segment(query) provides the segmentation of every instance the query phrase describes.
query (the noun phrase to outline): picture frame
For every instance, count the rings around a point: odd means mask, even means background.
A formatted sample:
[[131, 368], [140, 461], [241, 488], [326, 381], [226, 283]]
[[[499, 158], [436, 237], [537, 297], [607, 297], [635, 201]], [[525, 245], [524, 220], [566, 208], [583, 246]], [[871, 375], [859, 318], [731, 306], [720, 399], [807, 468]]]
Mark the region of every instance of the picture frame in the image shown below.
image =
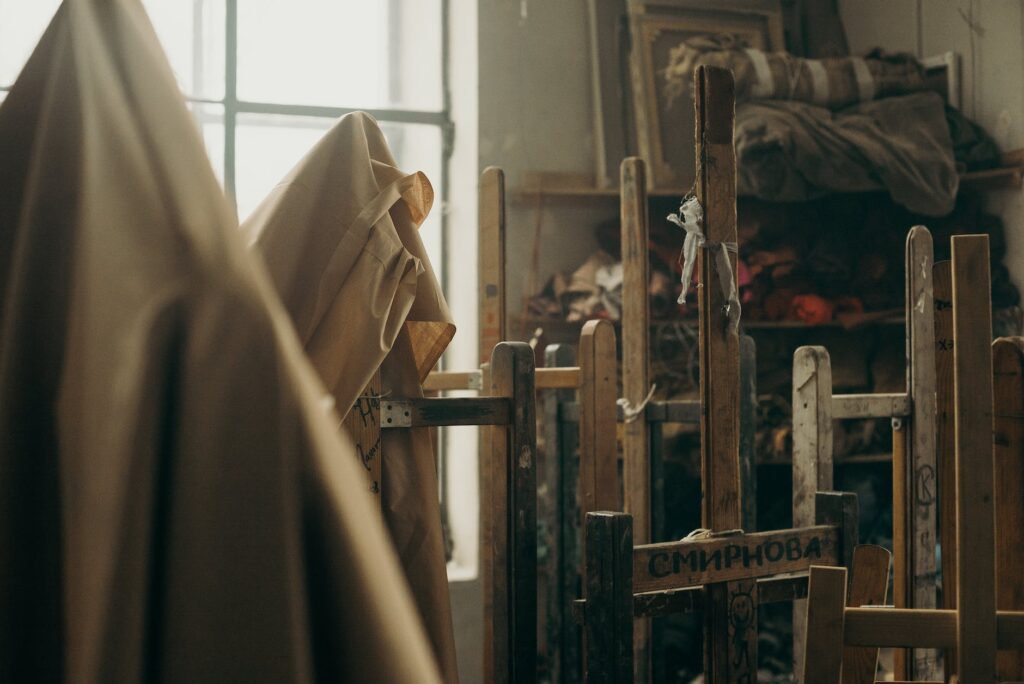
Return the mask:
[[767, 51], [785, 50], [781, 0], [628, 0], [630, 31], [630, 73], [637, 151], [647, 161], [649, 188], [687, 193], [695, 177], [694, 140], [694, 109], [692, 93], [670, 99], [662, 74], [668, 62], [669, 51], [685, 39], [700, 35], [727, 33], [743, 38], [751, 47]]
[[626, 0], [587, 0], [594, 124], [595, 177], [597, 189], [612, 189], [618, 187], [620, 165], [623, 159], [637, 153], [635, 129], [632, 110], [632, 95], [629, 62], [630, 33]]

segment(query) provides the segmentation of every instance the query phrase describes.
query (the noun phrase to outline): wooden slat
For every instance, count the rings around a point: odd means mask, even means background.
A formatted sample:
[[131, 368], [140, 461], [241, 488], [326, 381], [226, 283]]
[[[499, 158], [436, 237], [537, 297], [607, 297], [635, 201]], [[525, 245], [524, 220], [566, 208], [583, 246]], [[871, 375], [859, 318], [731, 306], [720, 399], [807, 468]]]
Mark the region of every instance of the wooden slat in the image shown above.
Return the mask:
[[[885, 604], [888, 582], [891, 553], [882, 547], [873, 545], [860, 545], [854, 551], [854, 557], [846, 605], [852, 607], [875, 606]], [[878, 647], [848, 647], [843, 648], [842, 684], [874, 684], [877, 669]]]
[[[648, 286], [649, 282], [646, 168], [642, 159], [633, 157], [623, 160], [620, 171], [622, 256], [624, 273], [622, 303], [623, 397], [634, 406], [639, 406], [649, 392], [650, 378], [648, 338], [649, 324]], [[633, 516], [633, 532], [635, 543], [643, 544], [651, 541], [649, 438], [646, 416], [642, 412], [635, 420], [623, 426], [623, 484], [624, 510]], [[635, 674], [637, 682], [646, 682], [649, 678], [649, 623], [640, 620], [635, 626]]]
[[[908, 534], [908, 496], [907, 431], [903, 419], [893, 420], [892, 492], [893, 528], [893, 602], [896, 608], [909, 608], [910, 597], [909, 556], [908, 547], [910, 538]], [[911, 654], [904, 649], [897, 649], [894, 653], [894, 676], [899, 679], [911, 679]]]
[[617, 428], [616, 423], [617, 377], [616, 344], [614, 326], [608, 321], [595, 321], [586, 322], [580, 338], [579, 357], [581, 379], [580, 400], [583, 408], [580, 423], [580, 497], [583, 515], [591, 511], [619, 509]]
[[[833, 450], [832, 383], [830, 359], [827, 350], [820, 346], [802, 346], [795, 351], [793, 364], [792, 437], [793, 525], [797, 527], [811, 525], [815, 519], [815, 493], [833, 490]], [[803, 601], [796, 601], [793, 607], [793, 672], [802, 672], [806, 606]]]
[[841, 394], [832, 396], [832, 415], [834, 419], [881, 418], [910, 416], [911, 410], [911, 401], [906, 393], [880, 393], [878, 394]]
[[504, 499], [503, 515], [493, 517], [494, 568], [493, 597], [495, 642], [494, 681], [518, 684], [535, 681], [537, 676], [537, 583], [536, 572], [537, 550], [536, 503], [536, 424], [533, 350], [526, 343], [502, 342], [496, 346], [491, 359], [491, 394], [495, 397], [506, 397], [513, 409], [508, 430], [493, 430], [496, 460], [505, 466], [506, 489], [495, 488], [496, 500]]
[[479, 354], [479, 363], [483, 364], [489, 361], [493, 347], [508, 337], [506, 333], [505, 252], [506, 213], [505, 200], [505, 182], [503, 170], [494, 166], [485, 168], [481, 176], [479, 194], [478, 278]]
[[510, 420], [510, 403], [508, 399], [499, 397], [459, 397], [457, 398], [418, 398], [395, 400], [386, 399], [381, 400], [381, 428], [386, 429], [418, 427], [431, 427], [467, 425], [507, 425]]
[[[938, 469], [942, 571], [942, 608], [956, 609], [957, 576], [956, 529], [956, 483], [953, 360], [953, 318], [951, 261], [941, 261], [933, 265], [933, 286], [935, 333], [936, 387], [936, 460]], [[956, 670], [956, 649], [947, 649], [944, 654], [945, 678], [949, 679]]]
[[843, 650], [840, 646], [844, 639], [844, 613], [847, 572], [845, 568], [823, 567], [816, 566], [811, 568], [809, 581], [806, 622], [808, 635], [802, 681], [817, 684], [839, 684], [841, 675]]
[[344, 426], [353, 441], [361, 463], [368, 473], [368, 488], [376, 495], [379, 503], [382, 479], [381, 458], [381, 420], [380, 409], [381, 377], [378, 369], [344, 420]]
[[[906, 248], [907, 392], [911, 399], [907, 456], [909, 493], [907, 514], [908, 532], [908, 572], [910, 579], [910, 607], [933, 608], [937, 607], [936, 560], [937, 477], [936, 472], [936, 377], [933, 280], [933, 247], [931, 233], [924, 226], [914, 226], [907, 235]], [[942, 676], [938, 651], [916, 650], [912, 656], [912, 678], [920, 680], [936, 680]]]
[[757, 465], [756, 442], [758, 400], [757, 389], [756, 342], [748, 334], [740, 337], [740, 397], [740, 441], [739, 445], [741, 490], [744, 494], [741, 501], [742, 512], [741, 519], [741, 528], [748, 532], [757, 531]]
[[[568, 424], [561, 415], [562, 409], [576, 394], [572, 390], [559, 389], [541, 393], [544, 409], [544, 458], [542, 490], [547, 489], [549, 495], [539, 499], [549, 505], [539, 532], [546, 531], [547, 537], [541, 544], [547, 547], [548, 565], [554, 572], [548, 574], [547, 605], [548, 664], [552, 682], [582, 680], [581, 632], [574, 624], [571, 613], [571, 602], [579, 596], [581, 571], [583, 560], [580, 550], [584, 529], [580, 524], [578, 500], [578, 461], [575, 457], [578, 440], [578, 426]], [[549, 345], [545, 353], [545, 362], [548, 367], [576, 365], [574, 349], [569, 345]]]
[[424, 390], [432, 392], [462, 390], [478, 390], [482, 387], [481, 380], [481, 374], [479, 370], [471, 371], [435, 371], [430, 373], [424, 381], [422, 386]]
[[[848, 608], [845, 612], [845, 644], [855, 646], [902, 647], [915, 648], [951, 648], [957, 644], [957, 611], [944, 609], [899, 609], [883, 608]], [[1024, 611], [999, 611], [991, 615], [995, 626], [991, 644], [992, 650], [1021, 649], [1024, 645]], [[960, 676], [960, 682], [969, 681]]]
[[634, 681], [633, 662], [633, 633], [634, 627], [632, 581], [632, 519], [626, 513], [592, 512], [587, 515], [586, 528], [586, 565], [585, 584], [587, 596], [600, 596], [602, 600], [591, 602], [588, 607], [585, 626], [586, 660], [586, 681], [590, 684], [630, 684]]
[[993, 490], [991, 304], [989, 263], [990, 254], [987, 234], [952, 237], [954, 324], [954, 357], [958, 524], [958, 620], [957, 639], [959, 677], [962, 682], [992, 682], [995, 677], [995, 556]]
[[835, 526], [813, 526], [805, 528], [770, 532], [718, 536], [706, 539], [636, 546], [634, 550], [634, 592], [638, 593], [693, 586], [795, 572], [806, 571], [812, 564], [833, 565], [840, 562], [840, 538]]
[[[703, 248], [699, 257], [700, 383], [703, 415], [701, 420], [702, 526], [717, 530], [735, 529], [742, 524], [740, 501], [742, 497], [739, 468], [739, 335], [729, 324], [714, 251]], [[736, 244], [736, 165], [733, 135], [735, 109], [733, 77], [729, 70], [701, 65], [696, 71], [695, 104], [697, 173], [696, 194], [704, 213], [704, 234], [711, 242]], [[757, 614], [755, 585], [751, 579], [736, 582], [709, 586], [705, 625], [705, 678], [710, 683], [722, 684], [757, 678]], [[736, 254], [729, 252], [735, 279]]]
[[[1019, 611], [1024, 609], [1024, 338], [999, 338], [993, 345], [994, 434], [994, 475], [995, 533], [999, 541], [996, 551], [996, 601], [998, 610]], [[1019, 651], [1005, 652], [997, 654], [997, 676], [1000, 681], [1024, 681], [1024, 654]]]

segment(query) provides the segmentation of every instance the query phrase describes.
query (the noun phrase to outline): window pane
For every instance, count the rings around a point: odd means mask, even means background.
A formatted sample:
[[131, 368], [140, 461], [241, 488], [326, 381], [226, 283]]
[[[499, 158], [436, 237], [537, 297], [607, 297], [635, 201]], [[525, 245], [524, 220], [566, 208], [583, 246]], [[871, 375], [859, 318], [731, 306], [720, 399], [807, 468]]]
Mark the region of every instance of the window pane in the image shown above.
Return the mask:
[[210, 99], [222, 99], [224, 95], [225, 57], [225, 0], [144, 0], [144, 4], [183, 91], [191, 97]]
[[238, 98], [248, 101], [360, 108], [440, 110], [442, 105], [441, 70], [441, 0], [293, 0], [289, 2], [250, 1], [238, 3]]
[[[306, 117], [239, 114], [236, 136], [236, 197], [239, 216], [244, 219], [336, 121], [332, 119]], [[436, 273], [440, 274], [441, 242], [441, 176], [442, 160], [441, 131], [439, 127], [427, 125], [381, 123], [382, 128], [400, 168], [407, 172], [424, 171], [435, 188], [435, 205], [421, 229], [421, 234]]]
[[219, 105], [196, 103], [189, 103], [189, 107], [198, 124], [213, 168], [222, 185], [224, 181], [224, 107]]
[[56, 10], [60, 4], [60, 0], [0, 0], [0, 86], [8, 86], [13, 84], [28, 58], [31, 54]]

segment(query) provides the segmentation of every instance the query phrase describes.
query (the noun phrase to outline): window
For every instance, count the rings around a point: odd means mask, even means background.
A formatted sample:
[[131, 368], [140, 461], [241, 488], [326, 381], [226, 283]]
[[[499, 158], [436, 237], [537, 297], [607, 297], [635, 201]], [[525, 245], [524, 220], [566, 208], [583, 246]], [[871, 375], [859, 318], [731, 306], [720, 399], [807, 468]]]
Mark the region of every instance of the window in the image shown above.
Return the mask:
[[[446, 99], [443, 0], [142, 0], [202, 132], [213, 167], [244, 218], [340, 115], [358, 109], [367, 110], [379, 121], [401, 169], [424, 171], [435, 187], [436, 204], [421, 231], [432, 261], [442, 275], [442, 228], [451, 125]], [[60, 3], [56, 0], [0, 0], [0, 102], [5, 96]]]

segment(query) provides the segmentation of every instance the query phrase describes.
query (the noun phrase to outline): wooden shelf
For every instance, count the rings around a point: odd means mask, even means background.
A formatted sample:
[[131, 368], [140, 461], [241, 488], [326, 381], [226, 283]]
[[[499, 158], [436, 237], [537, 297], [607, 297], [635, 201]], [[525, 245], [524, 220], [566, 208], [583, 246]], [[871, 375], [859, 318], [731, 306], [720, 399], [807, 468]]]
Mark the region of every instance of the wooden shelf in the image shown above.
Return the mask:
[[[523, 178], [523, 185], [511, 191], [513, 198], [522, 201], [537, 200], [545, 198], [560, 199], [617, 199], [620, 191], [616, 188], [600, 188], [591, 186], [593, 179], [583, 174], [555, 172], [526, 172]], [[980, 191], [1011, 189], [1021, 189], [1024, 185], [1024, 150], [1015, 150], [1003, 155], [1000, 168], [965, 173], [960, 176], [961, 186]], [[681, 198], [689, 191], [682, 189], [655, 189], [648, 192], [649, 197]]]

